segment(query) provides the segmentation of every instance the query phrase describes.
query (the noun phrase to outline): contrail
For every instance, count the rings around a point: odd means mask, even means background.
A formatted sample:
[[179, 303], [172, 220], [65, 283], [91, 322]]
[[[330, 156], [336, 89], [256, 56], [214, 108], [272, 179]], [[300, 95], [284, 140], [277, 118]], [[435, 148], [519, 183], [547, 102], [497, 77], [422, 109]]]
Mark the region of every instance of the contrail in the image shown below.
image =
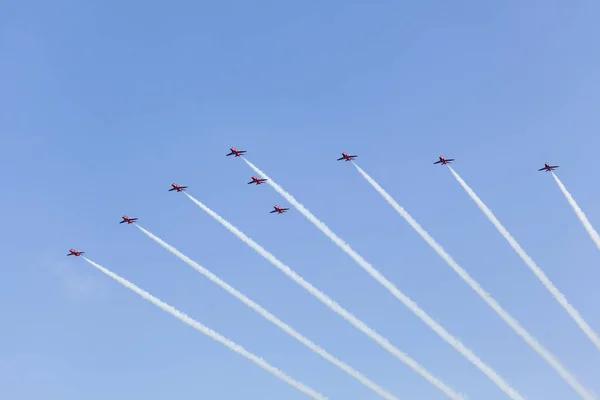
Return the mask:
[[448, 332], [423, 310], [411, 299], [402, 292], [345, 242], [340, 238], [324, 223], [318, 219], [292, 196], [277, 184], [264, 173], [250, 162], [244, 158], [244, 160], [257, 174], [268, 180], [266, 182], [271, 186], [329, 238], [353, 259], [360, 266], [389, 291], [410, 310], [443, 339], [460, 353], [481, 371], [512, 399], [524, 400], [524, 397], [514, 389], [490, 367], [477, 357], [474, 353]]
[[451, 172], [459, 183], [486, 216], [509, 243], [514, 250], [534, 273], [546, 288], [555, 298], [575, 321], [580, 328], [596, 346], [600, 350], [600, 339], [591, 327], [585, 321], [574, 307], [569, 303], [564, 295], [559, 291], [536, 263], [525, 252], [505, 228], [501, 225], [499, 221], [492, 212], [457, 173], [449, 166]]
[[575, 213], [581, 222], [591, 238], [600, 250], [600, 236], [596, 230], [593, 227], [582, 210], [577, 204], [572, 196], [568, 191], [564, 185], [560, 180], [555, 174], [554, 172], [551, 172], [552, 175], [563, 194], [573, 209]]
[[353, 377], [385, 399], [392, 400], [398, 400], [398, 398], [391, 394], [351, 367], [333, 356], [272, 314], [268, 311], [222, 280], [214, 274], [191, 259], [183, 254], [178, 250], [142, 227], [136, 224], [137, 227], [145, 234], [177, 257], [215, 283], [269, 321], [328, 361], [335, 365]]
[[293, 270], [234, 226], [198, 200], [186, 193], [185, 193], [192, 202], [202, 209], [255, 251], [290, 278], [318, 299], [336, 313], [345, 319], [356, 328], [361, 331], [374, 341], [432, 384], [450, 398], [456, 400], [464, 399], [464, 397], [456, 392], [430, 373], [423, 367], [414, 360], [394, 346], [385, 338], [372, 329], [325, 294], [305, 280]]
[[444, 250], [442, 246], [435, 241], [406, 210], [402, 207], [371, 177], [357, 165], [353, 163], [358, 171], [371, 185], [409, 224], [429, 245], [482, 299], [520, 336], [544, 359], [548, 362], [569, 385], [583, 398], [587, 400], [592, 400], [595, 398], [590, 394], [585, 389], [569, 371], [564, 368], [551, 352], [544, 348], [542, 344], [521, 326], [518, 321], [502, 308], [498, 302], [488, 293], [484, 290], [478, 282], [474, 279]]
[[277, 368], [271, 365], [261, 358], [245, 349], [241, 346], [221, 335], [168, 304], [162, 301], [120, 276], [83, 256], [82, 256], [88, 263], [145, 299], [192, 327], [216, 341], [224, 345], [235, 352], [247, 358], [259, 366], [300, 391], [317, 400], [326, 400], [328, 398], [302, 383], [295, 380]]

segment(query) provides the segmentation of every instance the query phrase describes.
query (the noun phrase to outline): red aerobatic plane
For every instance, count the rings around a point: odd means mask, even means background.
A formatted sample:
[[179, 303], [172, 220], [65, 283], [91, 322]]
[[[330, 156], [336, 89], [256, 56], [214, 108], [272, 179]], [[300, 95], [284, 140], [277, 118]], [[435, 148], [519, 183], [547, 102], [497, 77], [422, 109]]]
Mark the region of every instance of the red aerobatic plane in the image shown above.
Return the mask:
[[342, 157], [337, 159], [337, 161], [343, 160], [347, 161], [351, 161], [358, 156], [356, 155], [348, 155], [347, 153], [343, 152], [342, 153]]
[[549, 172], [560, 166], [552, 166], [547, 163], [545, 163], [544, 167], [540, 169], [537, 170], [539, 171], [541, 171], [546, 170], [544, 171]]
[[280, 214], [284, 213], [290, 209], [288, 208], [282, 208], [279, 206], [275, 205], [274, 208], [274, 210], [269, 213], [274, 213], [276, 212]]
[[78, 251], [74, 249], [70, 249], [69, 252], [70, 253], [66, 255], [69, 256], [81, 256], [79, 255], [86, 253], [82, 251]]
[[187, 186], [180, 186], [177, 184], [174, 183], [170, 185], [173, 187], [167, 191], [172, 191], [177, 190], [175, 191], [180, 192], [187, 188]]
[[252, 176], [251, 179], [253, 180], [247, 183], [248, 184], [256, 183], [258, 185], [262, 184], [264, 182], [268, 180], [266, 179], [261, 179], [255, 176]]
[[436, 164], [441, 164], [445, 165], [450, 163], [455, 160], [453, 159], [446, 159], [442, 156], [439, 156], [439, 161], [433, 163]]
[[235, 157], [238, 157], [242, 155], [248, 151], [244, 150], [238, 150], [234, 147], [231, 147], [230, 149], [230, 153], [225, 155], [228, 156], [235, 155]]
[[122, 218], [123, 220], [119, 222], [120, 224], [125, 223], [131, 224], [139, 219], [137, 218], [131, 218], [127, 216], [123, 215]]

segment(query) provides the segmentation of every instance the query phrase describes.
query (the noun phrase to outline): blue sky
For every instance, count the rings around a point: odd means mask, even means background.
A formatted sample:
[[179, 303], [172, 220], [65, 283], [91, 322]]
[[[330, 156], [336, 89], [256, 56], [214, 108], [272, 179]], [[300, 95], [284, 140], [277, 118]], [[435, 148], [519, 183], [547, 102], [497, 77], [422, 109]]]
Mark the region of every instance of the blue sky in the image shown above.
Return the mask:
[[190, 185], [190, 193], [222, 215], [442, 379], [473, 399], [506, 399], [496, 386], [391, 296], [294, 209], [284, 216], [267, 214], [274, 204], [287, 205], [270, 187], [245, 185], [252, 172], [241, 160], [223, 156], [231, 145], [248, 150], [248, 158], [296, 197], [409, 296], [531, 400], [576, 399], [575, 393], [473, 293], [348, 164], [334, 161], [342, 150], [357, 154], [359, 164], [423, 225], [448, 252], [589, 388], [600, 394], [600, 355], [444, 168], [431, 164], [441, 154], [458, 159], [454, 166], [594, 328], [600, 331], [599, 254], [549, 175], [535, 171], [547, 161], [562, 166], [557, 172], [594, 225], [600, 224], [595, 156], [600, 142], [600, 79], [597, 17], [600, 6], [592, 1], [433, 2], [265, 2], [177, 3], [25, 1], [0, 4], [0, 113], [3, 227], [0, 329], [0, 391], [5, 399], [91, 400], [113, 398], [303, 399], [304, 395], [126, 290], [78, 259], [64, 257], [70, 247], [86, 250], [88, 256], [334, 399], [374, 399], [373, 393], [266, 321], [130, 226], [117, 225], [121, 214], [139, 217], [142, 225], [206, 267], [332, 353], [402, 398], [444, 399], [442, 394], [271, 266], [182, 195], [166, 192], [172, 182]]

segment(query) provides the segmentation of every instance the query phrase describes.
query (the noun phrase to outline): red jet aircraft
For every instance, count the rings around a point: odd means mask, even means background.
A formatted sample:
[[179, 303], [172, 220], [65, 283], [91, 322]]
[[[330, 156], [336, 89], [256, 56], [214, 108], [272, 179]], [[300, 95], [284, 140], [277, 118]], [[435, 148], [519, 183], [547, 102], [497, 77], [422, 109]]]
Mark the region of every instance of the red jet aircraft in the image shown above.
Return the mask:
[[173, 187], [167, 191], [172, 191], [177, 190], [175, 191], [180, 192], [187, 188], [187, 186], [180, 186], [177, 184], [174, 183], [170, 185]]
[[436, 164], [441, 164], [445, 165], [450, 163], [455, 160], [453, 159], [446, 159], [442, 156], [439, 156], [439, 161], [433, 163]]
[[66, 255], [69, 256], [81, 256], [79, 255], [86, 253], [82, 251], [78, 251], [74, 249], [70, 249], [69, 252], [70, 253]]
[[235, 155], [235, 157], [238, 157], [247, 152], [248, 151], [242, 150], [238, 150], [234, 147], [231, 147], [230, 149], [230, 153], [225, 155], [228, 156]]
[[269, 213], [274, 213], [276, 212], [280, 214], [284, 213], [290, 209], [288, 208], [282, 208], [276, 205], [274, 206], [274, 210]]
[[358, 156], [356, 155], [348, 155], [347, 153], [343, 152], [342, 153], [342, 157], [337, 159], [337, 161], [343, 160], [347, 161], [351, 161]]
[[119, 222], [120, 224], [125, 223], [131, 224], [139, 219], [137, 218], [131, 218], [127, 216], [123, 215], [122, 218], [123, 220]]
[[251, 177], [251, 179], [253, 180], [247, 183], [248, 184], [256, 183], [258, 185], [262, 184], [264, 182], [268, 180], [266, 179], [259, 179], [258, 177], [254, 176]]
[[547, 163], [545, 163], [545, 166], [537, 171], [541, 171], [546, 170], [544, 171], [549, 172], [560, 166], [552, 166]]

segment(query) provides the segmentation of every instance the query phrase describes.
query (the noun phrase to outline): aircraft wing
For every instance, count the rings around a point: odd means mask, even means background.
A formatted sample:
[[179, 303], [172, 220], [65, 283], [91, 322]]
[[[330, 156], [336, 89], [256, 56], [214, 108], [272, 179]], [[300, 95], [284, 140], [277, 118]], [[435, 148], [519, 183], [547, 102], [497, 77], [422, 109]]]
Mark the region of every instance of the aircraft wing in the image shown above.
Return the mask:
[[432, 164], [438, 164], [442, 163], [441, 159], [440, 161], [437, 161]]

